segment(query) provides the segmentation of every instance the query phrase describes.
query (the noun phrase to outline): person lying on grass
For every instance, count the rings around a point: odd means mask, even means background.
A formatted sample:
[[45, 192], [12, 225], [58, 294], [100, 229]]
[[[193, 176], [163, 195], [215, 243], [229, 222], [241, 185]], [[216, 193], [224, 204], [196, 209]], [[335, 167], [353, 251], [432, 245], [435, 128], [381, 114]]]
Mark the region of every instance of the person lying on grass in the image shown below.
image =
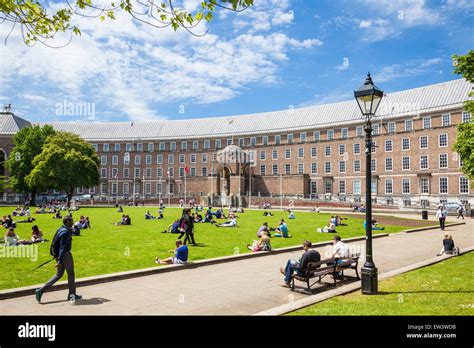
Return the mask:
[[259, 241], [254, 240], [252, 245], [248, 244], [247, 247], [250, 250], [254, 252], [267, 251], [271, 251], [271, 247], [270, 238], [267, 232], [264, 230], [261, 234], [261, 237]]
[[27, 219], [15, 221], [14, 223], [16, 224], [17, 223], [34, 223], [32, 222], [36, 221], [36, 219], [31, 217], [28, 217]]
[[187, 262], [188, 258], [188, 248], [185, 244], [184, 246], [182, 240], [178, 240], [174, 243], [176, 244], [176, 249], [174, 250], [170, 250], [170, 253], [174, 253], [174, 256], [161, 260], [158, 256], [155, 260], [156, 265], [157, 264], [183, 264]]
[[284, 220], [285, 219], [281, 219], [279, 223], [279, 226], [275, 228], [275, 232], [274, 237], [290, 238], [292, 236], [288, 234], [288, 227]]
[[224, 223], [220, 224], [216, 224], [213, 226], [220, 227], [236, 227], [237, 225], [236, 218], [234, 217], [228, 221]]

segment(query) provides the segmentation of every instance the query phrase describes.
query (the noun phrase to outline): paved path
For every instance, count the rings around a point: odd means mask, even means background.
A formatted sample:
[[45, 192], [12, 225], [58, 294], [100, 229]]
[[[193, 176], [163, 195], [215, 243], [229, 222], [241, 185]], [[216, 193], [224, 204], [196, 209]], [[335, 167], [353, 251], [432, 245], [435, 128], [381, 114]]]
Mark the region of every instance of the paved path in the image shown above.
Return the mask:
[[[43, 304], [37, 304], [32, 296], [21, 297], [0, 301], [0, 315], [114, 315], [207, 314], [250, 315], [308, 296], [296, 292], [292, 292], [279, 286], [283, 281], [278, 267], [285, 265], [287, 258], [298, 258], [302, 252], [298, 251], [201, 267], [82, 287], [78, 288], [78, 292], [85, 298], [74, 307], [64, 300], [67, 294], [67, 290], [44, 293]], [[381, 274], [410, 264], [432, 258], [441, 248], [442, 233], [439, 229], [420, 232], [398, 234], [374, 240], [374, 260]], [[447, 232], [451, 233], [457, 245], [463, 248], [474, 245], [474, 221], [466, 219], [467, 224], [447, 228]], [[363, 248], [364, 242], [349, 243], [353, 248]], [[330, 285], [322, 285], [319, 291], [330, 288]], [[325, 247], [319, 249], [324, 258]]]

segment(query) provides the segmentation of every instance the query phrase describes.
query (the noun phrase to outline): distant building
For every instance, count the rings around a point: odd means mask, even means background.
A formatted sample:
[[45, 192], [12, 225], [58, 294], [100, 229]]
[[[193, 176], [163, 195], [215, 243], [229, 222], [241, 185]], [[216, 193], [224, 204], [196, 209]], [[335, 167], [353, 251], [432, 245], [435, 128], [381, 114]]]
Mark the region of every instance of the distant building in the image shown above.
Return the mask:
[[[134, 193], [138, 198], [156, 199], [169, 195], [184, 196], [185, 184], [187, 197], [228, 197], [221, 204], [245, 204], [250, 190], [254, 197], [280, 197], [280, 191], [286, 196], [299, 199], [333, 201], [351, 203], [364, 201], [365, 168], [363, 120], [355, 100], [345, 102], [256, 114], [227, 117], [146, 122], [51, 122], [55, 129], [75, 133], [93, 145], [101, 161], [100, 172], [101, 184], [94, 188], [77, 188], [77, 195], [91, 194], [99, 201], [114, 197], [131, 198]], [[471, 84], [462, 78], [452, 81], [388, 94], [383, 99], [373, 126], [373, 140], [376, 146], [372, 154], [372, 196], [378, 205], [425, 207], [449, 201], [474, 202], [468, 179], [460, 170], [461, 164], [459, 157], [451, 148], [456, 138], [456, 125], [471, 121], [471, 115], [463, 111], [463, 104], [472, 88]], [[11, 154], [13, 135], [21, 128], [30, 126], [29, 122], [15, 116], [10, 112], [3, 112], [1, 116], [0, 135], [0, 162]]]

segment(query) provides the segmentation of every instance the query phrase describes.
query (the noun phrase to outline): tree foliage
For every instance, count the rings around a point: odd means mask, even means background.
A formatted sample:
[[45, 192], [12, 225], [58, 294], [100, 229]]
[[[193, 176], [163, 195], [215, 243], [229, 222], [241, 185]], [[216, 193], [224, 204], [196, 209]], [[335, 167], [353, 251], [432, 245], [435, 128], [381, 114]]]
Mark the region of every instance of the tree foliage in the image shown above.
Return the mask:
[[[474, 100], [467, 100], [464, 105], [464, 110], [471, 114], [471, 121], [468, 123], [463, 123], [458, 126], [458, 131], [456, 140], [453, 146], [453, 148], [459, 155], [463, 163], [462, 170], [472, 181], [474, 178], [474, 123], [472, 117], [474, 114]], [[454, 73], [462, 75], [469, 82], [474, 83], [474, 51], [470, 50], [466, 55], [459, 56], [457, 55], [453, 55], [453, 59]], [[474, 92], [470, 91], [469, 97], [474, 97]]]
[[24, 128], [17, 133], [15, 135], [13, 139], [14, 146], [9, 157], [5, 163], [6, 167], [10, 173], [8, 187], [12, 188], [15, 192], [29, 193], [34, 203], [36, 192], [44, 188], [36, 186], [32, 186], [27, 183], [25, 179], [26, 177], [34, 168], [33, 163], [34, 158], [42, 152], [43, 146], [48, 138], [55, 135], [56, 133], [52, 126], [48, 125], [41, 127], [37, 125], [36, 126]]
[[82, 35], [79, 26], [72, 24], [74, 16], [82, 16], [92, 18], [98, 18], [102, 21], [108, 19], [115, 20], [115, 12], [124, 11], [140, 22], [148, 24], [156, 28], [163, 28], [171, 26], [175, 31], [182, 28], [193, 34], [193, 29], [203, 20], [207, 22], [211, 21], [217, 9], [222, 9], [239, 12], [253, 5], [254, 0], [203, 0], [198, 8], [192, 13], [176, 6], [176, 0], [149, 0], [145, 1], [135, 0], [113, 0], [106, 6], [101, 6], [92, 0], [67, 0], [63, 8], [58, 9], [53, 13], [46, 8], [45, 1], [31, 0], [0, 0], [0, 20], [11, 23], [13, 29], [17, 23], [21, 25], [23, 37], [26, 44], [32, 44], [38, 41], [44, 43], [58, 32], [70, 32], [76, 35]]
[[93, 146], [76, 135], [65, 132], [58, 132], [57, 134], [49, 138], [44, 145], [41, 153], [34, 158], [33, 163], [34, 168], [25, 180], [29, 185], [44, 188], [54, 189], [67, 193], [67, 205], [69, 206], [75, 187], [93, 187], [99, 185], [99, 170], [100, 162]]

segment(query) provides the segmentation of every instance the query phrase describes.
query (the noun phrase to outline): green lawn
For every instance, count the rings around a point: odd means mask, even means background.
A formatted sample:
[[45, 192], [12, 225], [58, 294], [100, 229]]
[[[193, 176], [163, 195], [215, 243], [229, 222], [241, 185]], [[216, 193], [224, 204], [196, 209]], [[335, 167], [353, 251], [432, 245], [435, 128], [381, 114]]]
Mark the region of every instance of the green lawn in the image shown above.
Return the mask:
[[[114, 208], [84, 208], [73, 214], [75, 222], [81, 214], [91, 218], [92, 230], [83, 230], [81, 236], [74, 237], [73, 248], [77, 278], [116, 272], [145, 268], [155, 266], [154, 260], [157, 255], [163, 258], [169, 256], [168, 250], [173, 249], [177, 234], [160, 234], [174, 219], [180, 217], [181, 209], [165, 208], [165, 220], [144, 220], [144, 214], [148, 207], [124, 207], [124, 212], [132, 217], [132, 226], [114, 226], [113, 222], [119, 221], [121, 216]], [[263, 217], [263, 211], [247, 211], [238, 218], [239, 228], [217, 228], [209, 224], [196, 224], [195, 231], [196, 242], [200, 245], [190, 247], [190, 261], [248, 252], [246, 245], [256, 238], [257, 229], [265, 220], [272, 226], [276, 226], [280, 218], [286, 218], [288, 214], [274, 210], [275, 217]], [[0, 289], [12, 288], [45, 282], [54, 273], [53, 262], [33, 272], [33, 268], [48, 259], [50, 242], [38, 244], [38, 258], [36, 262], [23, 258], [1, 258]], [[288, 239], [272, 238], [272, 248], [300, 245], [305, 238], [315, 242], [330, 240], [333, 235], [317, 233], [315, 228], [325, 226], [331, 214], [319, 214], [307, 212], [296, 212], [296, 220], [288, 221], [290, 233], [294, 237]], [[44, 233], [49, 242], [62, 222], [52, 219], [53, 214], [33, 214], [39, 227]], [[338, 233], [344, 238], [363, 235], [362, 216], [352, 218], [349, 214], [348, 227], [338, 227]], [[30, 239], [32, 224], [18, 224], [16, 232], [22, 239]], [[400, 219], [400, 226], [386, 226], [385, 232], [391, 233], [405, 229]], [[14, 208], [3, 206], [0, 210], [1, 215], [10, 214]], [[157, 208], [152, 208], [151, 212], [156, 215]]]
[[343, 296], [336, 297], [291, 313], [288, 315], [353, 315], [357, 316], [368, 315], [474, 315], [474, 276], [472, 268], [474, 261], [474, 252], [451, 258], [443, 262], [391, 278], [380, 282], [378, 295], [362, 295], [359, 291]]

